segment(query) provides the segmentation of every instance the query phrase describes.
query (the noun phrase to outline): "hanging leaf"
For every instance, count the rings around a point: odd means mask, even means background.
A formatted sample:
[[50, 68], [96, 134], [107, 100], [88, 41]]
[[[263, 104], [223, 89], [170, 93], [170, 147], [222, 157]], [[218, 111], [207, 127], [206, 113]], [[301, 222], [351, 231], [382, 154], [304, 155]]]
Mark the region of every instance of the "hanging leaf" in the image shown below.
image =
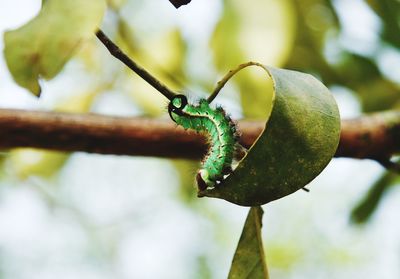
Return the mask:
[[[247, 155], [240, 162], [235, 171], [214, 188], [209, 188], [198, 193], [200, 197], [205, 196], [210, 197], [221, 198], [239, 205], [250, 206], [261, 205], [288, 195], [302, 188], [315, 178], [326, 166], [334, 155], [339, 141], [340, 129], [340, 119], [338, 109], [335, 100], [327, 88], [320, 82], [310, 75], [298, 72], [268, 67], [252, 62], [243, 65], [229, 73], [220, 84], [224, 84], [231, 77], [246, 66], [257, 65], [266, 71], [272, 79], [274, 84], [274, 95], [272, 101], [272, 110], [269, 119], [263, 132], [249, 150]], [[271, 109], [266, 106], [266, 110]]]
[[73, 0], [65, 1], [49, 0], [44, 3], [39, 15], [23, 26], [15, 30], [6, 32], [4, 36], [5, 47], [4, 52], [8, 67], [15, 81], [21, 86], [26, 88], [36, 95], [40, 94], [39, 78], [50, 79], [56, 76], [71, 57], [81, 43], [93, 36], [96, 29], [100, 25], [105, 9], [105, 0]]
[[227, 279], [269, 278], [262, 241], [261, 232], [263, 211], [261, 207], [252, 207], [249, 212], [233, 259], [231, 268]]

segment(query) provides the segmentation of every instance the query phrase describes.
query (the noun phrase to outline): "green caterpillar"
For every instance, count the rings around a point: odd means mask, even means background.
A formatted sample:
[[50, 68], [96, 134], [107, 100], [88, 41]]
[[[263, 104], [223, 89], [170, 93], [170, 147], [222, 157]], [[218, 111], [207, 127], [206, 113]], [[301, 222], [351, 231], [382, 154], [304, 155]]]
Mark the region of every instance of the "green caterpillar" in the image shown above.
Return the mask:
[[197, 183], [200, 190], [204, 190], [210, 187], [214, 187], [228, 174], [232, 173], [232, 164], [238, 150], [241, 151], [241, 147], [238, 143], [239, 137], [235, 123], [231, 119], [220, 106], [215, 109], [211, 108], [207, 100], [201, 99], [198, 104], [194, 105], [188, 103], [186, 96], [182, 95], [176, 95], [170, 102], [168, 106], [168, 111], [171, 118], [174, 122], [186, 129], [192, 129], [198, 132], [201, 132], [207, 135], [209, 143], [209, 149], [196, 176]]

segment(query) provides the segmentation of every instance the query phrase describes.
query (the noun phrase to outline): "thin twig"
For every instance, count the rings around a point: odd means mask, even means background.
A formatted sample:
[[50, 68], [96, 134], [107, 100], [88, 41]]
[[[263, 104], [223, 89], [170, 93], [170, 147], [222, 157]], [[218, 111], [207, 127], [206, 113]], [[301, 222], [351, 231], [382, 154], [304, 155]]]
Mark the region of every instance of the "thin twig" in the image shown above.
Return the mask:
[[110, 38], [108, 38], [102, 30], [98, 30], [96, 33], [97, 38], [103, 43], [110, 53], [112, 55], [123, 63], [152, 86], [170, 100], [174, 97], [178, 93], [176, 93], [170, 89], [159, 80], [150, 74], [150, 73], [140, 66], [125, 54]]
[[388, 170], [396, 173], [400, 174], [400, 163], [399, 161], [395, 162], [390, 160], [391, 159], [380, 159], [378, 160], [377, 160], [380, 164]]

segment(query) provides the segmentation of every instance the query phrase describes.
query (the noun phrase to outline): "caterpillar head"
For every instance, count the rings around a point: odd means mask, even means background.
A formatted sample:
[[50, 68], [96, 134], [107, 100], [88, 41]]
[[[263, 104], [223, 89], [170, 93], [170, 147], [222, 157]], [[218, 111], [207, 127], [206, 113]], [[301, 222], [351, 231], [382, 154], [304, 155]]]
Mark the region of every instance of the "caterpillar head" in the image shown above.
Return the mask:
[[188, 103], [186, 96], [182, 95], [177, 95], [173, 97], [168, 106], [168, 112], [172, 120], [175, 122], [174, 116], [179, 115], [177, 116], [182, 115], [182, 112], [185, 107]]

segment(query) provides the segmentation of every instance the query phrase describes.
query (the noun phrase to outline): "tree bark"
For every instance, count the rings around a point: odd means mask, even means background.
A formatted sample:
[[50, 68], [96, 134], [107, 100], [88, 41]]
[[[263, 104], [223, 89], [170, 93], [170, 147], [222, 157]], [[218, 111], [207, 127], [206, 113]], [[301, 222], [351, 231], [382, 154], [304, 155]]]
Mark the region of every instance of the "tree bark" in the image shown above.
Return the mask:
[[[154, 119], [138, 117], [116, 117], [93, 114], [76, 114], [52, 112], [0, 109], [0, 149], [7, 149], [21, 147], [30, 147], [63, 151], [79, 151], [92, 153], [179, 158], [197, 159], [202, 157], [206, 150], [206, 142], [204, 137], [194, 132], [186, 131], [168, 119]], [[378, 160], [388, 158], [394, 154], [400, 152], [400, 111], [390, 111], [365, 116], [349, 120], [343, 120], [340, 143], [336, 153], [336, 157], [366, 158]], [[242, 135], [239, 142], [248, 149], [262, 131], [265, 124], [261, 121], [254, 122], [244, 121], [239, 121], [238, 125]]]

